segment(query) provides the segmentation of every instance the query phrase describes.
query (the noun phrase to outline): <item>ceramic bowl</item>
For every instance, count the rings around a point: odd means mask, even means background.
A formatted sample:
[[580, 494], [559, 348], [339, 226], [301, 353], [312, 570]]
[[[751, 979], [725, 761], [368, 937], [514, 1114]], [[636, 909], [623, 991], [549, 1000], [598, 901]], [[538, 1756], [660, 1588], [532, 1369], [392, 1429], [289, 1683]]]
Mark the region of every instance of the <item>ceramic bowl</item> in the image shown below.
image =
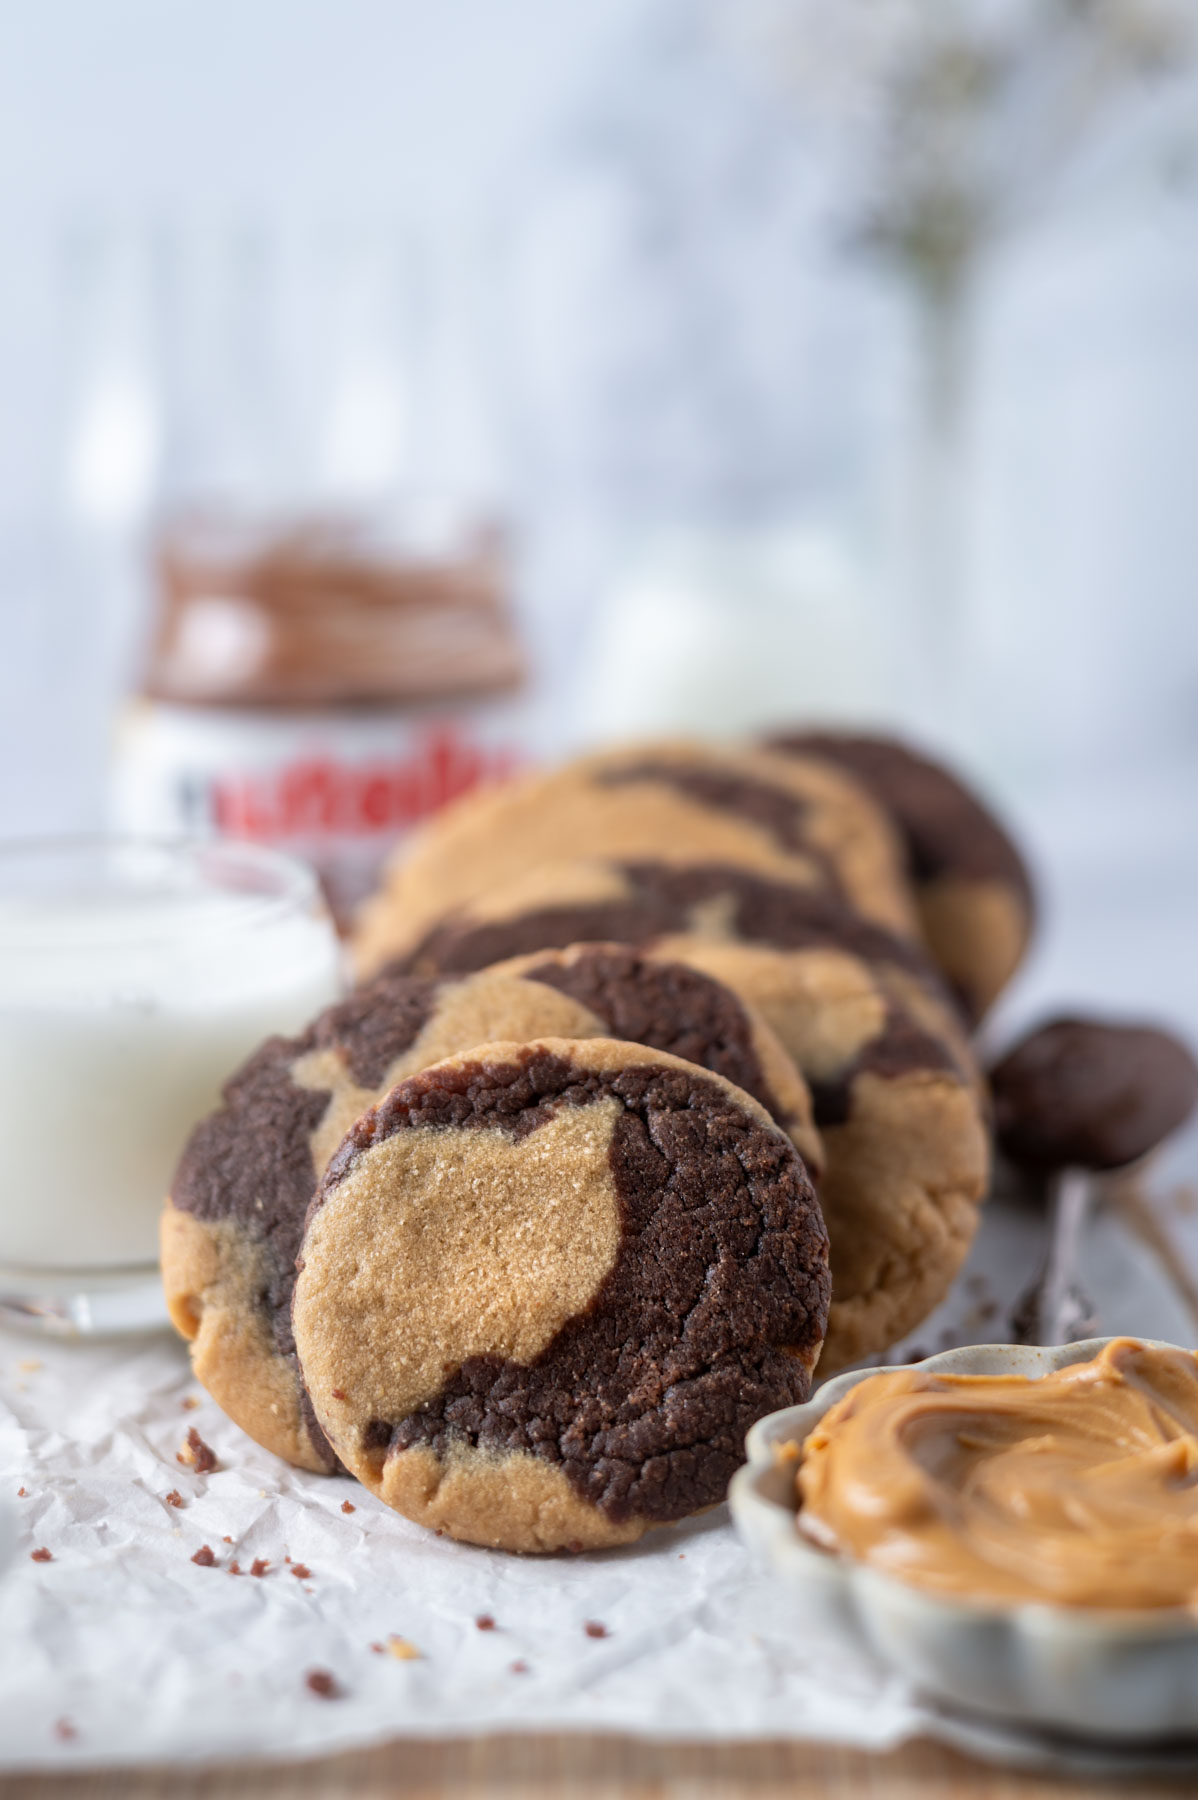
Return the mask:
[[[962, 1601], [928, 1593], [858, 1561], [820, 1550], [796, 1530], [795, 1464], [779, 1462], [774, 1447], [803, 1440], [820, 1417], [851, 1388], [878, 1370], [860, 1370], [832, 1378], [806, 1404], [770, 1414], [755, 1425], [747, 1439], [748, 1462], [734, 1478], [729, 1495], [734, 1522], [757, 1559], [768, 1565], [790, 1598], [798, 1630], [823, 1629], [888, 1665], [924, 1692], [957, 1707], [994, 1718], [1122, 1742], [1198, 1735], [1198, 1617], [1184, 1610], [1106, 1611], [1047, 1603], [1013, 1605]], [[1093, 1357], [1110, 1339], [1101, 1338], [1055, 1348], [992, 1345], [960, 1348], [928, 1358], [918, 1366], [946, 1374], [1039, 1376]]]

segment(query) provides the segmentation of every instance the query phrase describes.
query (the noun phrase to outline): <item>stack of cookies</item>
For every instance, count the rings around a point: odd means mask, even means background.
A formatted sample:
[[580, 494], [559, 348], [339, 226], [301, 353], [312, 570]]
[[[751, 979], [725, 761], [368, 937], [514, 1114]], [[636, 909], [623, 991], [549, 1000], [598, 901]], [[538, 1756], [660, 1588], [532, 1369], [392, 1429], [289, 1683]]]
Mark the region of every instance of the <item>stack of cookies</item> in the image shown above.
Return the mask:
[[740, 750], [674, 742], [609, 751], [468, 799], [439, 816], [366, 910], [353, 946], [363, 984], [296, 1039], [271, 1039], [226, 1085], [223, 1107], [195, 1130], [163, 1216], [163, 1265], [169, 1303], [204, 1385], [254, 1438], [305, 1469], [350, 1471], [404, 1515], [468, 1541], [522, 1551], [602, 1547], [720, 1502], [754, 1419], [807, 1397], [817, 1356], [822, 1374], [892, 1345], [945, 1295], [968, 1249], [989, 1170], [984, 1101], [968, 1030], [1017, 964], [1032, 924], [1027, 874], [1004, 832], [951, 776], [896, 744], [823, 736]]

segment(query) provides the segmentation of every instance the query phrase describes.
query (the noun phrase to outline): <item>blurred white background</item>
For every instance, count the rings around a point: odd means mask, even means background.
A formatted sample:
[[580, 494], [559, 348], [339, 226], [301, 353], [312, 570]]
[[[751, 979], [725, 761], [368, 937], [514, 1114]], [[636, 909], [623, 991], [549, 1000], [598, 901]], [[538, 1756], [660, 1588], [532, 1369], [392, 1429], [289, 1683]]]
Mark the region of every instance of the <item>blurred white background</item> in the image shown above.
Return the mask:
[[[1184, 57], [1119, 95], [971, 259], [962, 386], [946, 470], [929, 451], [911, 268], [862, 244], [855, 100], [831, 139], [808, 86], [743, 27], [749, 12], [696, 0], [445, 0], [209, 0], [45, 0], [0, 11], [0, 834], [88, 827], [102, 820], [110, 720], [136, 666], [146, 531], [165, 506], [210, 491], [258, 502], [384, 504], [405, 486], [431, 485], [504, 510], [518, 533], [518, 601], [535, 645], [550, 742], [655, 724], [741, 729], [803, 713], [898, 720], [959, 751], [1020, 812], [1056, 879], [1123, 959], [1104, 987], [1168, 1001], [1172, 960], [1198, 1022], [1189, 935], [1198, 868], [1198, 505], [1198, 89]], [[1055, 990], [1094, 987], [1097, 960], [1083, 929], [1047, 943]], [[929, 614], [928, 511], [951, 575], [947, 611]], [[1003, 172], [1026, 147], [1019, 117], [1001, 119], [986, 152]], [[1109, 2], [1137, 28], [1161, 9]]]

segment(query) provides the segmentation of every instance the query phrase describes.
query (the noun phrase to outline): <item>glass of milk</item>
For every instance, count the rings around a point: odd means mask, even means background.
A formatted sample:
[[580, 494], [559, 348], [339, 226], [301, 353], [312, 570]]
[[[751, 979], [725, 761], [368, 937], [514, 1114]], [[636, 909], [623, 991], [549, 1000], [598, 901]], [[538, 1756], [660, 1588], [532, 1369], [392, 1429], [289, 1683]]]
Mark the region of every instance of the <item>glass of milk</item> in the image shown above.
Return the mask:
[[240, 843], [93, 838], [0, 844], [0, 1317], [64, 1331], [118, 1330], [160, 1324], [165, 1318], [156, 1269], [158, 1219], [176, 1162], [193, 1125], [217, 1103], [221, 1085], [251, 1050], [271, 1032], [293, 1033], [341, 991], [340, 947], [313, 876], [303, 865], [269, 850]]

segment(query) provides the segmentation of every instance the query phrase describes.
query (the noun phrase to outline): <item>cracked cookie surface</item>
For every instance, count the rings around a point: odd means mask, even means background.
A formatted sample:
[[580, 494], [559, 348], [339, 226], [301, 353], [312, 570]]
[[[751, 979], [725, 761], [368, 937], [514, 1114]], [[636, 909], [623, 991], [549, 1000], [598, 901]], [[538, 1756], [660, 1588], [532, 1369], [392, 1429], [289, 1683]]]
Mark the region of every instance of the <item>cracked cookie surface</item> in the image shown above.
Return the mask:
[[591, 1547], [630, 1541], [649, 1528], [717, 1503], [743, 1454], [743, 1434], [756, 1417], [807, 1394], [828, 1304], [827, 1237], [811, 1184], [789, 1140], [743, 1091], [674, 1057], [619, 1041], [549, 1039], [533, 1045], [487, 1045], [406, 1080], [355, 1126], [327, 1172], [305, 1231], [293, 1310], [297, 1347], [316, 1413], [342, 1459], [375, 1493], [413, 1519], [471, 1541], [520, 1551]]

